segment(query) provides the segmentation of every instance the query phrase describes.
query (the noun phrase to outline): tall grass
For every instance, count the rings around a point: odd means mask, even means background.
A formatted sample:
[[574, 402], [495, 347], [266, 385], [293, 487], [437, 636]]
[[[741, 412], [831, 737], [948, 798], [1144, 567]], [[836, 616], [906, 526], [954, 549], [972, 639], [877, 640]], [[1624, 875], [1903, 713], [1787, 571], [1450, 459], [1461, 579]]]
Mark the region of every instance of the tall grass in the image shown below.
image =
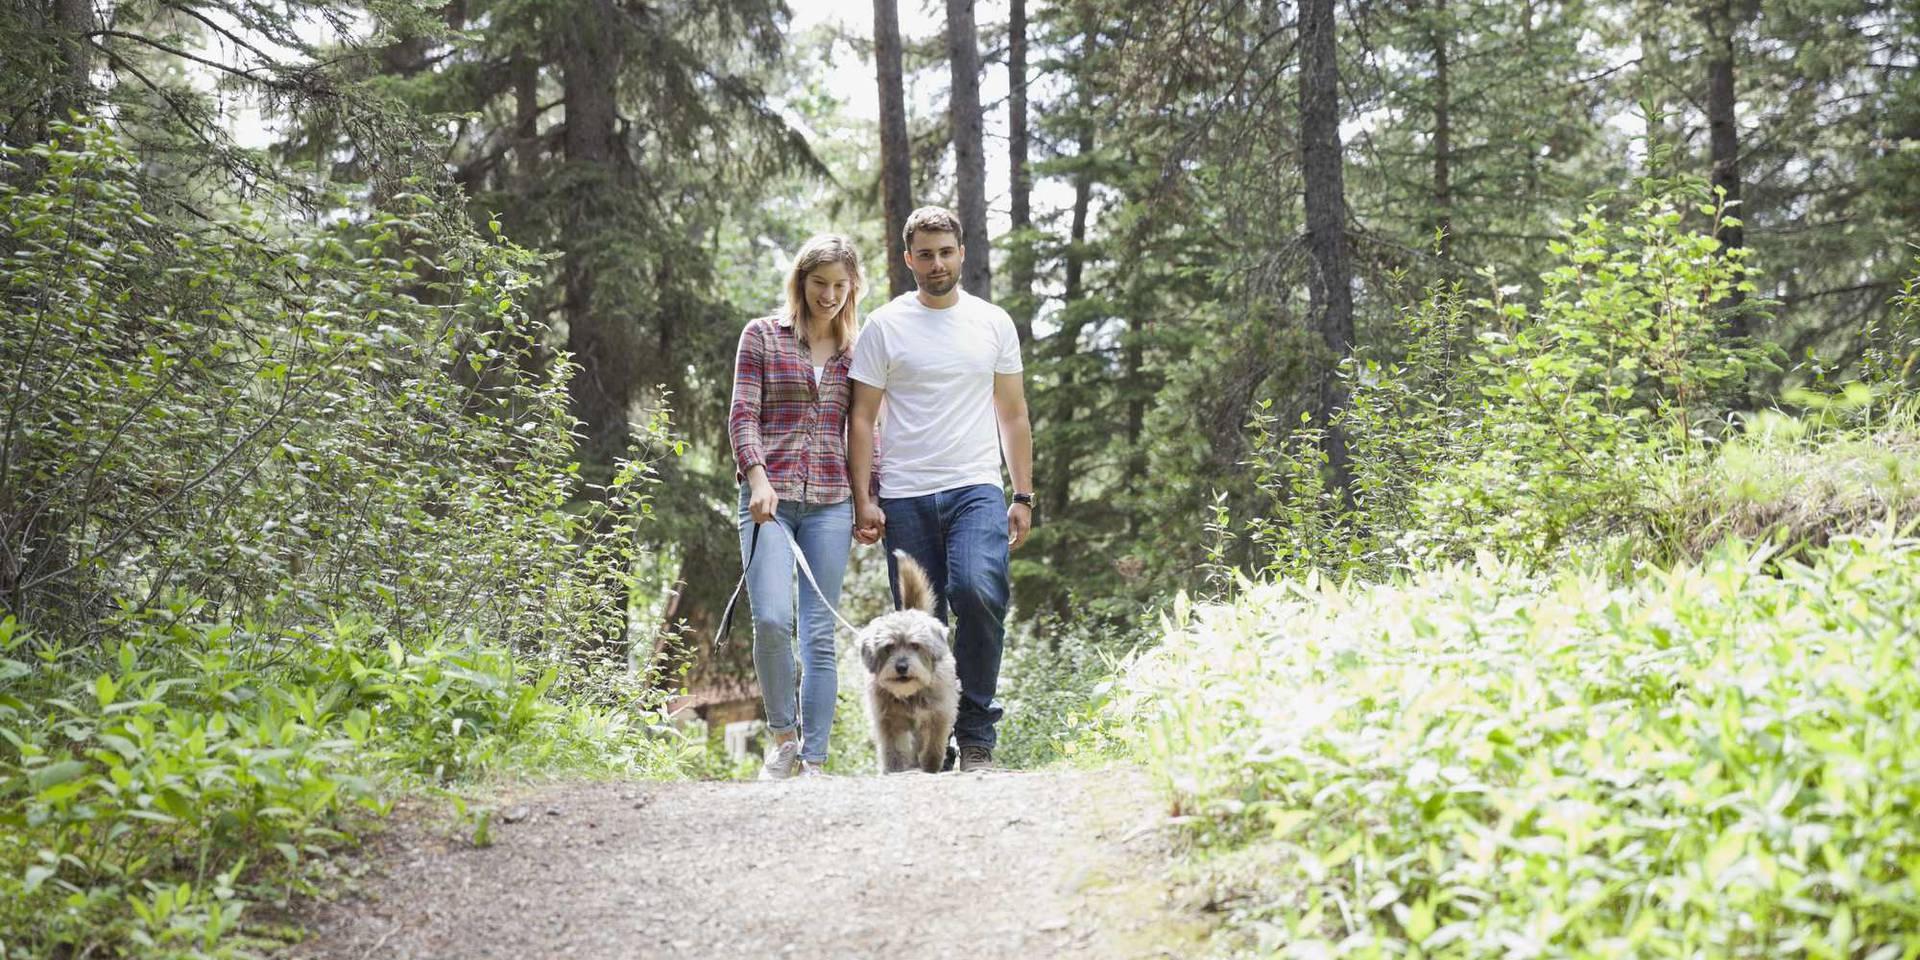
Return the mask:
[[1671, 470], [1655, 476], [1649, 486], [1650, 514], [1661, 518], [1657, 537], [1668, 556], [1699, 557], [1726, 536], [1774, 539], [1786, 545], [1822, 544], [1835, 535], [1865, 531], [1894, 518], [1920, 517], [1920, 403], [1913, 397], [1855, 382], [1832, 396], [1798, 392], [1791, 398], [1802, 413], [1796, 416], [1770, 409], [1745, 418], [1742, 432], [1727, 442], [1705, 466], [1691, 471]]
[[1269, 878], [1221, 898], [1234, 905], [1226, 946], [1286, 957], [1920, 957], [1920, 544], [1885, 533], [1839, 538], [1790, 562], [1732, 542], [1699, 561], [1619, 580], [1594, 570], [1535, 575], [1487, 556], [1389, 584], [1339, 587], [1312, 579], [1252, 585], [1233, 603], [1200, 608], [1170, 624], [1164, 643], [1129, 663], [1106, 715], [1128, 747], [1149, 766], [1201, 845], [1259, 865]]

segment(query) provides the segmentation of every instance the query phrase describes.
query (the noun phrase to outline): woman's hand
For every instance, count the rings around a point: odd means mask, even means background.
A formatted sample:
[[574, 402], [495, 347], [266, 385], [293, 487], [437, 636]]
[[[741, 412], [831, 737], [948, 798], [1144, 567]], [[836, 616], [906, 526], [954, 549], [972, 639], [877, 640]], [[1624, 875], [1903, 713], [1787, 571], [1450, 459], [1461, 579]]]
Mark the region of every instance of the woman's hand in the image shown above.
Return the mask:
[[751, 518], [758, 523], [763, 523], [774, 519], [779, 502], [779, 497], [766, 478], [764, 469], [757, 465], [753, 468], [750, 480], [750, 489], [749, 510]]

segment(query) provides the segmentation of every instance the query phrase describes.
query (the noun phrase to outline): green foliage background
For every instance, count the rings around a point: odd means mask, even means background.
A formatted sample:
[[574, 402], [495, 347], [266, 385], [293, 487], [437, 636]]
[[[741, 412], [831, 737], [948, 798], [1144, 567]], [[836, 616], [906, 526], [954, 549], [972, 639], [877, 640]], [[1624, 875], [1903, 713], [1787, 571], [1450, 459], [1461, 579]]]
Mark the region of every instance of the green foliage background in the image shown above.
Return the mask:
[[[1033, 217], [996, 235], [996, 295], [1024, 328], [1042, 521], [1016, 562], [1002, 761], [1017, 765], [1126, 756], [1158, 774], [1204, 875], [1231, 893], [1223, 954], [1911, 956], [1910, 623], [1916, 452], [1919, 11], [1909, 2], [1430, 2], [1341, 8], [1336, 32], [1356, 350], [1334, 357], [1317, 334], [1304, 229], [1297, 12], [1282, 4], [1078, 2], [1027, 9]], [[800, 33], [783, 4], [728, 0], [665, 7], [600, 0], [422, 3], [34, 0], [0, 9], [0, 372], [0, 956], [239, 955], [264, 945], [245, 905], [310, 892], [335, 852], [408, 792], [448, 797], [473, 843], [490, 836], [474, 784], [496, 776], [731, 776], [743, 771], [661, 716], [668, 696], [749, 677], [743, 644], [720, 656], [705, 641], [736, 570], [725, 412], [737, 329], [775, 304], [789, 253], [812, 232], [846, 232], [866, 253], [871, 309], [892, 243], [882, 225], [875, 130], [831, 69], [870, 57], [870, 39], [827, 27]], [[942, 37], [906, 38], [915, 199], [953, 203]], [[833, 770], [869, 770], [852, 691], [843, 698]], [[1004, 70], [1007, 27], [986, 10], [981, 39], [989, 71]], [[1733, 109], [1734, 167], [1714, 144], [1718, 108]], [[1354, 484], [1343, 490], [1326, 450], [1344, 435]], [[1317, 409], [1332, 377], [1350, 402]]]

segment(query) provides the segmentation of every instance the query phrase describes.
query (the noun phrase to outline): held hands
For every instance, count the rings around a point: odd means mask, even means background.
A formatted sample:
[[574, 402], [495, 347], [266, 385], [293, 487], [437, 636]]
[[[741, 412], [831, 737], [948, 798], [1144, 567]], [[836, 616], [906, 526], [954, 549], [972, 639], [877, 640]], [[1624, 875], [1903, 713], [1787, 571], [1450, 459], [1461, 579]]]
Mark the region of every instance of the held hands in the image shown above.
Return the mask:
[[776, 515], [779, 499], [777, 494], [762, 473], [757, 473], [751, 483], [749, 510], [751, 518], [757, 523], [763, 523], [772, 520]]
[[866, 545], [878, 543], [884, 535], [886, 522], [884, 511], [872, 499], [856, 505], [855, 526], [854, 536], [857, 542]]
[[1022, 503], [1014, 503], [1008, 506], [1008, 540], [1010, 549], [1018, 549], [1027, 539], [1032, 524], [1032, 511], [1029, 505]]

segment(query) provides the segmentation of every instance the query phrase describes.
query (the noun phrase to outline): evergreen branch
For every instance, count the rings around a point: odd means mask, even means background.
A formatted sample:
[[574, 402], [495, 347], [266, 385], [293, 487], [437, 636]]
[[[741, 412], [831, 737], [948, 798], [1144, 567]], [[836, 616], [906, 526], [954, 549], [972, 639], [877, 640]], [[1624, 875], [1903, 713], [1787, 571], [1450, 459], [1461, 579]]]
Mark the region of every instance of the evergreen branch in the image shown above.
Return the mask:
[[232, 31], [214, 21], [189, 4], [169, 2], [171, 0], [160, 0], [161, 5], [168, 9], [182, 13], [195, 19], [236, 45], [255, 55], [262, 61], [271, 64], [275, 63], [275, 59]]
[[207, 133], [189, 114], [173, 92], [156, 83], [131, 63], [110, 48], [88, 37], [88, 44], [106, 56], [117, 69], [123, 70], [130, 74], [144, 86], [162, 99], [193, 136], [207, 146], [213, 147], [220, 141]]
[[121, 30], [104, 29], [89, 32], [83, 35], [93, 46], [104, 51], [105, 47], [93, 40], [97, 37], [112, 37], [139, 43], [171, 55], [256, 84], [283, 91], [292, 91], [304, 89], [302, 85], [279, 78], [264, 78], [257, 75], [255, 69], [243, 69], [195, 54], [143, 35]]

